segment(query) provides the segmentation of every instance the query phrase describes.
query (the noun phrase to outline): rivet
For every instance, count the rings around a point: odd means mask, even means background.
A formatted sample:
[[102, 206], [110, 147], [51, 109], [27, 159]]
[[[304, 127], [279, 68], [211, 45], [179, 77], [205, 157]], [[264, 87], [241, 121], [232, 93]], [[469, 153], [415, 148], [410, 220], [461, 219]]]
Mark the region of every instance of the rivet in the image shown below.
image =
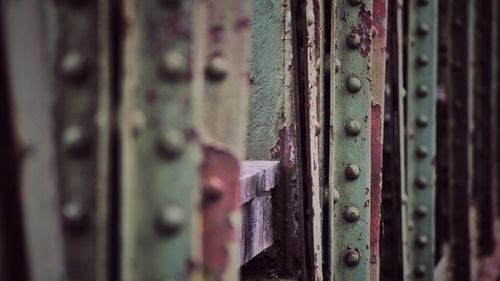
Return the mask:
[[207, 181], [202, 190], [202, 206], [205, 207], [217, 202], [222, 198], [223, 192], [222, 194], [223, 183], [221, 179], [217, 177], [210, 177]]
[[422, 23], [418, 25], [417, 29], [417, 33], [422, 36], [424, 36], [428, 34], [429, 30], [429, 26], [427, 24], [423, 23]]
[[174, 158], [178, 156], [184, 151], [186, 139], [184, 134], [182, 131], [175, 129], [168, 129], [161, 133], [158, 139], [157, 145], [158, 151], [162, 157], [167, 158], [165, 159], [170, 159]]
[[355, 6], [361, 4], [362, 0], [349, 0], [349, 4], [353, 6]]
[[420, 66], [424, 66], [428, 64], [429, 60], [428, 56], [424, 54], [420, 54], [417, 58], [417, 64]]
[[361, 130], [361, 125], [359, 121], [355, 120], [349, 120], [345, 126], [345, 130], [347, 134], [351, 136], [358, 136]]
[[70, 52], [65, 55], [62, 61], [61, 66], [61, 71], [63, 75], [69, 79], [74, 80], [80, 80], [84, 79], [87, 73], [87, 63], [84, 57], [80, 53], [76, 52]]
[[228, 63], [226, 59], [224, 57], [220, 56], [216, 56], [212, 58], [211, 58], [205, 70], [205, 74], [208, 79], [213, 82], [219, 82], [223, 80], [227, 75], [228, 71]]
[[427, 86], [425, 85], [419, 85], [416, 90], [417, 96], [422, 98], [428, 96], [429, 92], [429, 90]]
[[163, 56], [161, 62], [161, 67], [162, 77], [166, 80], [173, 81], [182, 79], [186, 77], [188, 73], [188, 63], [187, 59], [185, 55], [177, 51], [167, 51]]
[[358, 178], [360, 173], [360, 167], [354, 164], [350, 164], [346, 166], [345, 171], [345, 177], [349, 180], [354, 180]]
[[415, 268], [414, 273], [415, 277], [421, 278], [425, 276], [426, 274], [426, 269], [424, 265], [419, 265]]
[[428, 124], [428, 119], [426, 115], [421, 115], [417, 117], [416, 122], [417, 126], [423, 128], [427, 126]]
[[88, 148], [88, 139], [85, 135], [82, 128], [76, 125], [68, 128], [64, 130], [62, 138], [62, 144], [67, 153], [73, 156], [79, 156], [85, 153]]
[[427, 236], [423, 235], [420, 235], [416, 237], [415, 242], [415, 243], [418, 248], [422, 248], [426, 247], [427, 243], [428, 245], [428, 240]]
[[337, 58], [335, 58], [335, 73], [338, 73], [339, 69], [340, 71], [341, 65], [341, 61]]
[[355, 222], [359, 219], [360, 215], [359, 209], [355, 207], [351, 206], [349, 206], [344, 209], [343, 216], [344, 219], [349, 222]]
[[426, 146], [420, 145], [416, 148], [416, 154], [419, 158], [423, 158], [427, 156], [428, 154], [428, 150]]
[[334, 203], [337, 203], [339, 201], [340, 197], [340, 195], [337, 189], [335, 187], [333, 190], [333, 195]]
[[346, 42], [349, 48], [354, 49], [356, 49], [360, 47], [361, 45], [361, 36], [355, 33], [350, 35], [346, 38]]
[[71, 202], [64, 205], [62, 209], [62, 213], [63, 223], [66, 230], [76, 232], [82, 232], [86, 228], [87, 224], [87, 218], [85, 213], [82, 207], [79, 203]]
[[420, 205], [416, 207], [415, 212], [415, 216], [419, 218], [423, 218], [427, 216], [428, 212], [427, 208], [424, 205]]
[[344, 262], [348, 267], [353, 267], [358, 265], [360, 260], [360, 256], [358, 252], [354, 250], [350, 249], [345, 252], [343, 260]]
[[179, 233], [182, 229], [185, 223], [185, 215], [183, 209], [176, 203], [169, 203], [159, 210], [155, 219], [155, 223], [156, 229], [160, 234], [164, 236], [171, 237]]
[[361, 89], [362, 85], [361, 81], [358, 77], [354, 76], [351, 76], [347, 78], [346, 83], [347, 90], [352, 93], [356, 93]]
[[419, 188], [422, 189], [427, 187], [428, 186], [428, 182], [426, 178], [423, 176], [418, 176], [415, 181], [415, 185]]

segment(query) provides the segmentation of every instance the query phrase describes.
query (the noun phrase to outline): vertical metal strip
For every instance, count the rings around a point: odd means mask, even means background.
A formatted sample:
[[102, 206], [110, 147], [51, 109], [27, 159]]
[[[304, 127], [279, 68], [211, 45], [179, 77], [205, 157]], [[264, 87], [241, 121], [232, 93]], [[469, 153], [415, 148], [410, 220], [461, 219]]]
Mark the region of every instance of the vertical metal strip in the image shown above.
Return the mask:
[[434, 256], [434, 236], [435, 170], [434, 161], [436, 150], [436, 103], [437, 81], [437, 1], [415, 0], [410, 4], [409, 23], [409, 57], [408, 65], [407, 132], [408, 136], [407, 159], [408, 216], [413, 225], [409, 230], [409, 249], [410, 254], [409, 265], [411, 280], [433, 280]]
[[477, 237], [473, 242], [477, 248], [479, 257], [485, 256], [492, 253], [495, 247], [494, 227], [493, 188], [493, 167], [496, 161], [492, 150], [493, 120], [495, 114], [492, 110], [492, 106], [496, 100], [494, 98], [492, 85], [493, 81], [492, 72], [493, 63], [492, 62], [493, 54], [492, 50], [493, 44], [492, 35], [493, 25], [493, 1], [489, 0], [477, 1], [476, 13], [475, 32], [475, 54], [474, 99], [474, 152], [473, 199], [477, 207], [477, 215], [473, 227], [477, 233]]
[[335, 137], [333, 141], [333, 166], [334, 184], [340, 195], [339, 200], [335, 207], [336, 215], [334, 219], [335, 238], [334, 245], [334, 270], [335, 280], [370, 280], [370, 173], [371, 169], [370, 158], [372, 81], [371, 63], [372, 49], [372, 1], [346, 0], [337, 2], [335, 30], [338, 41], [336, 45], [336, 56], [340, 61], [339, 71], [336, 75], [335, 88], [335, 95], [333, 101], [333, 133]]
[[58, 212], [58, 205], [57, 182], [58, 172], [52, 167], [56, 161], [56, 147], [52, 133], [54, 131], [53, 108], [54, 95], [51, 94], [49, 81], [51, 70], [45, 58], [46, 50], [45, 45], [48, 34], [44, 33], [43, 27], [42, 4], [38, 1], [30, 0], [19, 2], [2, 2], [1, 9], [6, 44], [5, 48], [9, 91], [11, 102], [10, 106], [14, 109], [12, 120], [16, 142], [16, 151], [20, 152], [19, 157], [19, 192], [22, 208], [22, 217], [27, 254], [28, 259], [27, 278], [34, 281], [55, 280], [59, 281], [66, 280], [64, 265], [62, 237]]
[[[249, 63], [251, 35], [251, 1], [227, 0], [210, 0], [203, 3], [205, 14], [203, 18], [206, 24], [203, 28], [203, 40], [198, 43], [206, 45], [206, 52], [203, 58], [203, 70], [204, 80], [200, 110], [202, 118], [198, 123], [198, 127], [204, 147], [204, 159], [201, 171], [202, 197], [201, 207], [203, 223], [203, 264], [208, 279], [233, 281], [239, 279], [241, 228], [242, 221], [240, 209], [240, 186], [239, 182], [240, 172], [239, 162], [246, 157], [246, 142], [248, 117], [249, 71]], [[227, 223], [220, 225], [220, 220]]]
[[193, 96], [199, 97], [195, 83], [199, 73], [196, 69], [198, 55], [194, 52], [195, 1], [160, 0], [156, 1], [144, 1], [126, 0], [123, 4], [123, 22], [128, 23], [124, 33], [121, 119], [122, 158], [121, 175], [121, 230], [122, 234], [121, 245], [122, 251], [120, 280], [192, 280], [197, 273], [200, 260], [200, 235], [198, 215], [198, 198], [199, 166], [202, 160], [201, 150], [197, 140], [193, 116], [194, 106]]
[[373, 43], [372, 64], [373, 78], [372, 91], [371, 120], [371, 185], [370, 198], [371, 208], [370, 231], [370, 246], [371, 252], [370, 256], [371, 276], [371, 280], [375, 281], [380, 279], [380, 232], [381, 218], [382, 196], [382, 177], [383, 155], [384, 123], [384, 108], [386, 65], [386, 54], [387, 10], [387, 0], [373, 0]]
[[450, 250], [446, 280], [471, 280], [471, 239], [470, 232], [471, 218], [473, 214], [472, 193], [472, 171], [471, 167], [472, 159], [472, 119], [473, 97], [472, 92], [473, 66], [474, 25], [475, 5], [476, 1], [472, 0], [448, 1], [448, 20], [447, 25], [449, 54], [448, 54], [446, 92], [448, 102], [449, 176], [449, 207], [451, 211], [450, 216]]

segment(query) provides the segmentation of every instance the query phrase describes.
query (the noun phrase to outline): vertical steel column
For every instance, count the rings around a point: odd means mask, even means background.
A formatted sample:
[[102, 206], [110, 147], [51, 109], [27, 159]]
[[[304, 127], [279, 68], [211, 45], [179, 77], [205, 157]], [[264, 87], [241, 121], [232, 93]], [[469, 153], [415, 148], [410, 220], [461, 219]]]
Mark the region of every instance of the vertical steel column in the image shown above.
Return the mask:
[[372, 80], [371, 64], [372, 48], [372, 0], [345, 0], [337, 2], [337, 15], [335, 25], [335, 32], [338, 39], [336, 46], [336, 56], [339, 60], [341, 65], [335, 79], [335, 94], [332, 101], [333, 107], [333, 133], [335, 137], [332, 144], [333, 148], [333, 168], [334, 184], [340, 195], [339, 200], [335, 207], [334, 227], [335, 231], [334, 252], [334, 280], [370, 280], [370, 174], [371, 168], [370, 159]]
[[449, 180], [450, 236], [450, 250], [448, 264], [447, 280], [471, 280], [471, 254], [470, 217], [473, 207], [471, 203], [472, 193], [472, 120], [473, 98], [472, 94], [473, 86], [473, 57], [475, 0], [456, 0], [448, 2], [448, 48], [446, 94], [448, 102]]
[[123, 4], [123, 21], [128, 26], [124, 30], [121, 120], [122, 159], [121, 174], [121, 247], [122, 251], [120, 280], [193, 280], [198, 273], [201, 255], [200, 244], [201, 238], [198, 218], [199, 168], [203, 158], [195, 129], [194, 119], [195, 97], [199, 98], [201, 90], [199, 86], [200, 74], [199, 50], [194, 48], [196, 39], [201, 41], [195, 22], [195, 0], [163, 0], [147, 1], [125, 0]]
[[248, 121], [249, 66], [252, 2], [248, 0], [207, 0], [201, 4], [204, 9], [199, 28], [203, 31], [197, 44], [203, 45], [207, 48], [201, 59], [202, 90], [196, 100], [201, 102], [195, 113], [200, 113], [197, 130], [204, 147], [204, 157], [201, 169], [202, 199], [201, 203], [203, 234], [202, 246], [203, 252], [202, 263], [207, 280], [239, 280], [241, 228], [242, 221], [240, 209], [241, 202], [239, 161], [245, 159], [246, 153], [247, 119]]
[[475, 32], [474, 43], [475, 41], [475, 55], [474, 98], [474, 151], [473, 198], [477, 207], [477, 214], [475, 223], [472, 227], [476, 229], [477, 237], [473, 242], [477, 248], [479, 257], [488, 255], [494, 251], [495, 238], [494, 235], [494, 215], [493, 198], [494, 190], [493, 185], [494, 165], [496, 165], [493, 148], [494, 143], [492, 138], [494, 129], [493, 122], [496, 114], [493, 110], [495, 109], [496, 101], [492, 85], [494, 79], [493, 74], [493, 28], [499, 28], [493, 25], [493, 0], [477, 1], [476, 13]]
[[385, 88], [386, 82], [385, 78], [386, 74], [386, 54], [387, 6], [388, 2], [384, 0], [373, 0], [373, 49], [372, 58], [373, 78], [372, 91], [371, 120], [371, 193], [370, 245], [371, 251], [370, 257], [371, 271], [371, 280], [375, 281], [380, 279], [380, 232], [381, 218], [382, 196], [382, 177], [383, 157], [384, 121], [384, 106]]
[[97, 1], [82, 3], [62, 3], [50, 1], [43, 1], [46, 11], [45, 24], [47, 28], [49, 67], [54, 71], [49, 79], [54, 97], [55, 139], [56, 143], [57, 167], [60, 173], [58, 180], [63, 228], [63, 239], [65, 254], [65, 263], [68, 279], [100, 280], [109, 280], [108, 271], [108, 208], [109, 174], [108, 167], [110, 115], [109, 110], [110, 103], [109, 18], [108, 1]]
[[[15, 186], [4, 186], [5, 182], [1, 183], [3, 189], [12, 188], [19, 193], [22, 215], [16, 218], [22, 221], [24, 237], [18, 237], [25, 240], [28, 267], [25, 272], [17, 272], [15, 276], [21, 280], [43, 281], [48, 280], [62, 281], [66, 280], [63, 248], [58, 207], [58, 197], [57, 192], [58, 174], [54, 167], [57, 158], [53, 135], [54, 130], [53, 107], [54, 96], [48, 81], [52, 73], [52, 66], [48, 64], [45, 56], [47, 51], [44, 39], [49, 38], [43, 29], [43, 10], [40, 1], [29, 0], [20, 2], [2, 1], [0, 9], [5, 47], [6, 81], [1, 90], [9, 90], [1, 95], [10, 97], [10, 103], [5, 106], [12, 108], [11, 120], [13, 128], [14, 149], [20, 159], [8, 165], [17, 165], [18, 172]], [[15, 251], [24, 251], [21, 247]]]
[[411, 224], [409, 231], [409, 271], [411, 275], [410, 280], [433, 280], [434, 256], [434, 217], [435, 171], [434, 162], [436, 143], [436, 107], [437, 73], [437, 1], [419, 0], [414, 0], [410, 3], [409, 22], [409, 48], [408, 63], [407, 132], [408, 136], [407, 157], [408, 218]]

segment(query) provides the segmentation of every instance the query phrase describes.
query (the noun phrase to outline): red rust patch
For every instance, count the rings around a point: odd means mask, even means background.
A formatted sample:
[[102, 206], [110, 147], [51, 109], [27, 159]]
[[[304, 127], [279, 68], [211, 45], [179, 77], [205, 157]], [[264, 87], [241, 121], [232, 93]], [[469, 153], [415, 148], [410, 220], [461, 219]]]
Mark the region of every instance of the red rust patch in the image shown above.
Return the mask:
[[201, 167], [201, 172], [202, 176], [201, 183], [205, 191], [207, 190], [220, 192], [219, 197], [209, 203], [202, 206], [203, 246], [203, 263], [205, 268], [215, 280], [220, 280], [226, 270], [229, 259], [229, 255], [227, 249], [227, 244], [239, 243], [239, 238], [229, 217], [236, 212], [240, 212], [240, 169], [238, 160], [229, 153], [212, 147], [204, 147], [204, 160]]
[[371, 254], [370, 261], [372, 264], [371, 272], [378, 272], [380, 249], [380, 227], [382, 192], [382, 176], [383, 154], [383, 136], [382, 138], [383, 120], [381, 106], [375, 103], [372, 107], [371, 132], [371, 150], [372, 154], [371, 163], [371, 209], [370, 232], [370, 240]]
[[384, 23], [387, 13], [386, 8], [386, 0], [374, 0], [373, 5], [373, 23], [374, 27], [377, 32], [377, 35], [384, 37], [385, 36], [385, 32]]
[[370, 53], [372, 42], [371, 36], [372, 26], [372, 17], [371, 12], [367, 9], [365, 4], [362, 4], [359, 12], [359, 16], [361, 20], [357, 27], [354, 27], [351, 32], [351, 34], [358, 34], [361, 38], [361, 43], [360, 52], [363, 57], [367, 57]]

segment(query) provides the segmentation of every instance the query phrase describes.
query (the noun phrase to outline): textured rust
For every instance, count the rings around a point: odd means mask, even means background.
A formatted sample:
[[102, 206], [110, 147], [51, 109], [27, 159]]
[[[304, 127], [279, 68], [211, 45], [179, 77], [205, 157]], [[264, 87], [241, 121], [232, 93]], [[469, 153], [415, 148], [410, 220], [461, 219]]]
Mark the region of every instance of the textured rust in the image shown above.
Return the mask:
[[210, 204], [204, 204], [202, 207], [203, 225], [203, 264], [208, 273], [216, 280], [221, 280], [226, 270], [229, 256], [227, 250], [230, 244], [239, 243], [239, 238], [236, 233], [235, 228], [231, 220], [234, 215], [239, 213], [240, 199], [240, 169], [238, 160], [228, 152], [217, 149], [213, 147], [206, 146], [204, 149], [204, 159], [201, 168], [201, 183], [203, 189], [216, 187], [220, 193], [220, 198]]
[[382, 192], [382, 175], [383, 153], [383, 138], [382, 134], [383, 126], [383, 119], [381, 105], [376, 104], [372, 106], [372, 111], [371, 128], [372, 132], [371, 137], [371, 150], [372, 154], [371, 167], [371, 215], [370, 238], [371, 255], [370, 260], [371, 263], [377, 263], [380, 255], [380, 243], [379, 245], [380, 232], [381, 204], [382, 200], [381, 196]]
[[363, 57], [367, 57], [370, 53], [372, 42], [371, 36], [372, 28], [372, 17], [371, 12], [367, 9], [365, 4], [362, 4], [360, 8], [359, 15], [360, 21], [357, 27], [353, 27], [351, 34], [358, 34], [361, 38], [361, 47], [359, 48], [360, 52]]
[[385, 37], [386, 36], [385, 27], [385, 22], [387, 14], [386, 4], [386, 0], [377, 0], [373, 2], [373, 26], [377, 33], [376, 35], [381, 37]]

